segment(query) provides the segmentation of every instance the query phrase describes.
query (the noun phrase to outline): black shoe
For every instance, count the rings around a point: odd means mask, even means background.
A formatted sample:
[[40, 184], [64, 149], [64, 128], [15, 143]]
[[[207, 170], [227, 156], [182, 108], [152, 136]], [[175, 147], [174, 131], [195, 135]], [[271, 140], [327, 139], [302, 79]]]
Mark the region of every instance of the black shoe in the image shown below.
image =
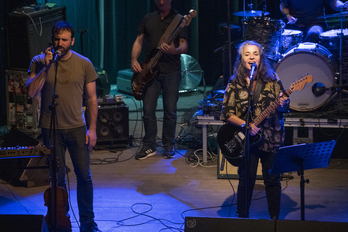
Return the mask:
[[155, 155], [156, 153], [156, 151], [150, 148], [145, 148], [141, 149], [135, 156], [135, 159], [138, 160], [143, 160], [147, 158]]
[[173, 145], [169, 145], [164, 147], [165, 150], [163, 156], [165, 159], [170, 159], [174, 158], [175, 154], [174, 148]]
[[101, 232], [98, 228], [97, 224], [93, 221], [92, 222], [84, 223], [82, 221], [80, 228], [80, 232]]
[[271, 219], [274, 220], [278, 220], [278, 216], [271, 216], [270, 220]]

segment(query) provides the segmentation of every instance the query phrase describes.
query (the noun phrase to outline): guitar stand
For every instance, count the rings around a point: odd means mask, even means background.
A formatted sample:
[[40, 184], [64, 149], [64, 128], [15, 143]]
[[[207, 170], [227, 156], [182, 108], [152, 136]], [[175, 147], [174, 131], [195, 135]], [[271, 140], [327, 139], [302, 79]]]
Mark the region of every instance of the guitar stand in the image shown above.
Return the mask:
[[272, 169], [270, 170], [270, 174], [281, 174], [283, 173], [297, 171], [298, 176], [300, 176], [300, 186], [301, 208], [301, 220], [304, 221], [305, 219], [305, 196], [304, 191], [305, 183], [309, 183], [309, 179], [304, 179], [304, 170], [317, 168], [321, 168], [328, 167], [331, 155], [337, 141], [332, 141], [315, 143], [311, 144], [302, 144], [284, 147], [280, 148], [277, 153]]

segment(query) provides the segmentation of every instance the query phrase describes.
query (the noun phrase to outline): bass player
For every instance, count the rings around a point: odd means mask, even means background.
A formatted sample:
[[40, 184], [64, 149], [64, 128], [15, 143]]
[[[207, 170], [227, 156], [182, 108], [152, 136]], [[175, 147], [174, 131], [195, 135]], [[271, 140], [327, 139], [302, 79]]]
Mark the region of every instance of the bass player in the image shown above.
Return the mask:
[[143, 145], [140, 151], [136, 154], [135, 159], [139, 160], [143, 160], [156, 154], [157, 122], [156, 115], [157, 101], [162, 91], [163, 107], [164, 114], [163, 119], [162, 141], [164, 149], [163, 157], [169, 159], [174, 157], [175, 153], [174, 149], [177, 117], [177, 103], [179, 96], [179, 89], [181, 78], [181, 64], [180, 55], [187, 52], [188, 48], [186, 27], [181, 31], [171, 44], [161, 43], [163, 36], [171, 23], [176, 17], [178, 13], [171, 7], [171, 0], [155, 0], [157, 11], [147, 14], [143, 19], [138, 28], [138, 34], [133, 46], [131, 56], [131, 68], [134, 73], [140, 73], [144, 68], [139, 64], [138, 59], [141, 53], [144, 40], [147, 42], [147, 55], [150, 56], [152, 51], [159, 50], [163, 53], [162, 57], [158, 60], [155, 70], [157, 71], [152, 81], [147, 84], [142, 94], [143, 106], [143, 119], [145, 131], [145, 135], [143, 139]]

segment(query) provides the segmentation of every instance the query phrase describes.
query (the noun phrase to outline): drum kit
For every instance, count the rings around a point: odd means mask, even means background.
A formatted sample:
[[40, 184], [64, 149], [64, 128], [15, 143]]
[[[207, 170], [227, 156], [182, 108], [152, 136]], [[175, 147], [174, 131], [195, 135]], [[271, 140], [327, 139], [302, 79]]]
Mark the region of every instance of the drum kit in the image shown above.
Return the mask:
[[[242, 35], [243, 41], [249, 40], [253, 40], [259, 43], [263, 48], [267, 58], [273, 66], [283, 84], [284, 88], [288, 88], [295, 79], [305, 75], [309, 75], [313, 76], [313, 82], [306, 85], [304, 89], [296, 94], [291, 95], [290, 100], [290, 109], [297, 111], [313, 111], [328, 106], [332, 106], [331, 101], [338, 95], [338, 101], [339, 111], [343, 111], [343, 93], [348, 93], [348, 91], [344, 89], [348, 87], [344, 82], [348, 81], [348, 29], [343, 29], [342, 22], [348, 15], [348, 11], [324, 16], [319, 18], [341, 18], [341, 29], [335, 29], [321, 33], [319, 43], [303, 42], [303, 31], [285, 29], [285, 24], [282, 20], [278, 20], [266, 17], [269, 13], [265, 11], [265, 6], [263, 11], [256, 11], [254, 10], [235, 12], [234, 15], [243, 17], [242, 24]], [[233, 42], [238, 49], [239, 44]]]

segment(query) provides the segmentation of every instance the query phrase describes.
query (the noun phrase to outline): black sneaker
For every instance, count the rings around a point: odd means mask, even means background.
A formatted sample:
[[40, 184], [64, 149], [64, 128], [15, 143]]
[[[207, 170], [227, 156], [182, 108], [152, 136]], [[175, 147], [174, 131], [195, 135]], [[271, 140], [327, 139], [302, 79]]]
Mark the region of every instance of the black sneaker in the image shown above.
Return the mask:
[[93, 221], [92, 222], [84, 223], [83, 222], [81, 223], [80, 232], [101, 232], [98, 228], [97, 224]]
[[171, 145], [166, 146], [164, 147], [165, 149], [163, 156], [165, 159], [170, 159], [174, 158], [175, 154], [174, 147]]
[[138, 160], [143, 160], [147, 158], [155, 155], [156, 153], [156, 151], [150, 148], [145, 148], [141, 149], [135, 156], [135, 159]]

